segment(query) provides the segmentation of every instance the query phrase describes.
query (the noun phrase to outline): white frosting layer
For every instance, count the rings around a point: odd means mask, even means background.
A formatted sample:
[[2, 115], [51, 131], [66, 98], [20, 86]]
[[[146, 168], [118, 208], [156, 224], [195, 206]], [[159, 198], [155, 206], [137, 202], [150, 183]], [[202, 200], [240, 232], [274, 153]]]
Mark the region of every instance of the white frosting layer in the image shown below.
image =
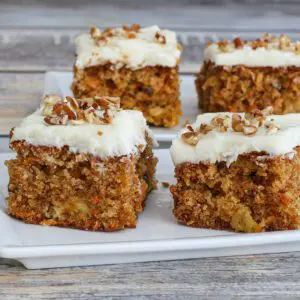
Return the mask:
[[[142, 68], [146, 66], [156, 66], [175, 67], [179, 60], [181, 52], [177, 46], [176, 34], [174, 32], [167, 30], [162, 30], [157, 26], [151, 26], [153, 27], [143, 28], [136, 34], [136, 38], [129, 39], [125, 34], [124, 30], [119, 28], [114, 30], [118, 33], [114, 36], [107, 39], [107, 41], [97, 45], [90, 34], [83, 34], [76, 39], [76, 51], [77, 57], [75, 65], [80, 69], [91, 66], [102, 65], [109, 63], [115, 64], [118, 67], [126, 66], [127, 68], [136, 69]], [[166, 43], [160, 43], [155, 37], [157, 31], [166, 38]]]
[[[54, 125], [50, 126], [45, 124], [42, 115], [42, 109], [38, 109], [37, 111], [23, 120], [19, 127], [14, 129], [11, 141], [24, 140], [30, 144], [38, 146], [53, 146], [59, 148], [68, 145], [71, 152], [76, 152], [89, 153], [104, 159], [109, 157], [133, 154], [138, 152], [137, 146], [142, 145], [146, 146], [145, 131], [150, 132], [142, 113], [138, 111], [129, 110], [125, 110], [117, 112], [113, 120], [113, 124], [105, 125], [86, 124], [80, 125]], [[103, 133], [100, 137], [98, 133], [99, 130]]]
[[300, 54], [290, 51], [283, 51], [275, 48], [275, 45], [269, 44], [268, 48], [258, 48], [254, 50], [254, 49], [246, 44], [243, 48], [239, 49], [234, 48], [233, 45], [229, 46], [229, 52], [222, 52], [219, 48], [217, 44], [212, 44], [206, 48], [204, 52], [204, 58], [206, 61], [210, 61], [219, 66], [226, 66], [243, 65], [251, 67], [267, 67], [300, 66]]
[[[214, 130], [209, 132], [205, 135], [202, 135], [197, 145], [193, 146], [186, 143], [181, 139], [181, 134], [189, 130], [185, 129], [182, 130], [172, 143], [171, 150], [171, 154], [175, 165], [187, 162], [195, 163], [204, 162], [214, 163], [224, 161], [229, 165], [237, 159], [238, 155], [255, 151], [265, 151], [271, 156], [291, 154], [296, 146], [300, 145], [300, 114], [290, 114], [279, 116], [272, 115], [266, 119], [274, 119], [276, 124], [280, 125], [280, 130], [273, 134], [267, 133], [266, 127], [260, 127], [254, 136], [246, 136], [238, 132], [234, 132], [231, 127], [225, 134]], [[192, 126], [194, 128], [199, 128], [200, 124], [204, 123], [208, 123], [219, 113], [206, 113], [208, 114], [199, 115], [196, 121]], [[233, 114], [227, 113], [222, 114], [231, 116]]]

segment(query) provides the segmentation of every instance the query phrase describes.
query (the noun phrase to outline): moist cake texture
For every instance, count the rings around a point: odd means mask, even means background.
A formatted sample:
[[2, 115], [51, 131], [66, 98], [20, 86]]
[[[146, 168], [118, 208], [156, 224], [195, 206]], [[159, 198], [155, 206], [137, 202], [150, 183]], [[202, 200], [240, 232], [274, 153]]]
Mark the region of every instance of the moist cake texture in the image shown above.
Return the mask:
[[295, 229], [300, 229], [300, 134], [300, 120], [298, 114], [266, 116], [266, 111], [262, 112], [257, 111], [253, 114], [211, 113], [200, 115], [195, 124], [186, 126], [172, 143], [171, 153], [175, 166], [175, 176], [178, 182], [170, 188], [174, 199], [174, 215], [180, 223], [190, 226], [205, 228], [229, 230], [240, 232], [253, 232]]
[[76, 41], [76, 61], [74, 65], [74, 78], [72, 86], [73, 93], [77, 98], [99, 96], [106, 96], [121, 97], [121, 108], [142, 111], [148, 123], [157, 126], [172, 127], [178, 124], [181, 113], [178, 67], [181, 51], [181, 47], [177, 42], [175, 33], [168, 30], [162, 30], [157, 26], [142, 28], [137, 24], [130, 27], [124, 26], [120, 28], [101, 30], [97, 28], [91, 28], [90, 33], [79, 36]]
[[97, 97], [78, 100], [70, 97], [62, 98], [50, 95], [45, 97], [43, 104], [36, 112], [24, 119], [20, 126], [12, 129], [10, 147], [17, 153], [17, 157], [6, 162], [9, 173], [9, 195], [7, 201], [9, 214], [28, 223], [69, 227], [90, 230], [112, 231], [127, 228], [134, 228], [137, 223], [137, 216], [143, 210], [147, 196], [155, 186], [155, 169], [157, 161], [152, 152], [153, 139], [142, 113], [135, 111], [128, 111], [119, 109], [119, 98]]
[[204, 54], [204, 62], [198, 75], [196, 81], [196, 87], [199, 99], [199, 107], [205, 112], [220, 112], [224, 111], [237, 112], [250, 112], [256, 109], [263, 109], [269, 106], [273, 106], [273, 113], [277, 114], [296, 113], [300, 112], [300, 87], [298, 78], [300, 65], [300, 42], [293, 42], [286, 36], [282, 35], [278, 38], [266, 34], [259, 39], [252, 41], [244, 41], [239, 38], [237, 38], [232, 41], [221, 41], [207, 45]]

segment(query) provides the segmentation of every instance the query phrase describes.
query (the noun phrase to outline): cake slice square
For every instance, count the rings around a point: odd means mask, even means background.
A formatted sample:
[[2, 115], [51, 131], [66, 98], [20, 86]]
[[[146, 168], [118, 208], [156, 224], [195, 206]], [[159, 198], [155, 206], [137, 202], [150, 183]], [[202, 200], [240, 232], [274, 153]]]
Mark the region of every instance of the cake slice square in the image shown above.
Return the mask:
[[9, 180], [8, 213], [12, 216], [29, 223], [67, 227], [98, 231], [111, 231], [136, 227], [138, 214], [143, 211], [147, 196], [155, 186], [155, 170], [157, 161], [152, 152], [153, 140], [152, 135], [141, 112], [119, 109], [119, 98], [103, 97], [88, 98], [79, 100], [71, 97], [62, 98], [54, 95], [49, 95], [44, 98], [42, 106], [36, 112], [24, 119], [20, 126], [13, 128], [11, 132], [10, 146], [17, 154], [16, 158], [6, 162], [9, 173]]
[[225, 111], [236, 112], [250, 112], [256, 109], [261, 110], [269, 106], [273, 106], [273, 113], [277, 114], [296, 113], [300, 112], [300, 86], [299, 82], [300, 60], [300, 41], [292, 42], [290, 38], [284, 35], [277, 37], [266, 34], [260, 38], [252, 41], [247, 41], [237, 38], [231, 41], [221, 41], [208, 44], [204, 52], [204, 62], [198, 75], [196, 81], [196, 87], [199, 98], [199, 106], [203, 112], [221, 112]]
[[76, 60], [74, 66], [74, 79], [71, 87], [76, 98], [99, 96], [106, 96], [121, 97], [121, 108], [142, 111], [149, 124], [164, 127], [173, 127], [177, 125], [181, 114], [180, 93], [178, 67], [181, 51], [181, 47], [178, 43], [174, 32], [167, 30], [162, 30], [157, 26], [142, 28], [138, 25], [133, 25], [120, 28], [109, 28], [102, 31], [94, 27], [86, 34], [79, 36], [76, 40]]
[[267, 112], [257, 111], [253, 114], [211, 113], [200, 115], [195, 123], [187, 125], [172, 143], [171, 153], [175, 166], [175, 176], [178, 182], [170, 188], [174, 199], [174, 214], [179, 222], [188, 226], [242, 232], [255, 232], [279, 230], [300, 229], [300, 117], [296, 114], [266, 116]]

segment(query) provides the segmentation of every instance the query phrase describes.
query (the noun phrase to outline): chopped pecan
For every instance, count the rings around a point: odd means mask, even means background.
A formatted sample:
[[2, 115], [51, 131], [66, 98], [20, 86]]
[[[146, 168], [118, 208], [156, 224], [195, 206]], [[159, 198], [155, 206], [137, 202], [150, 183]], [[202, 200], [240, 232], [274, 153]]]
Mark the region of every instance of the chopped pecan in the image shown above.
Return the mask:
[[243, 134], [247, 136], [251, 136], [255, 135], [255, 134], [257, 131], [257, 127], [252, 125], [244, 125], [243, 128]]
[[66, 125], [68, 121], [68, 119], [67, 115], [61, 115], [63, 116], [53, 117], [47, 116], [44, 118], [44, 122], [50, 125]]
[[291, 39], [288, 37], [284, 35], [281, 35], [279, 38], [279, 49], [284, 51], [291, 50]]
[[73, 97], [66, 96], [66, 99], [67, 101], [74, 110], [80, 109], [79, 108], [79, 104], [76, 99], [72, 98]]
[[198, 141], [199, 141], [200, 137], [199, 133], [195, 132], [186, 132], [181, 135], [183, 136], [181, 136], [184, 142], [191, 145], [197, 145]]
[[202, 134], [206, 134], [214, 129], [213, 128], [211, 125], [205, 124], [204, 123], [200, 125], [199, 132]]
[[226, 132], [228, 129], [230, 125], [230, 117], [226, 115], [225, 116], [219, 115], [218, 115], [211, 120], [211, 124], [217, 131], [222, 132]]
[[166, 44], [166, 38], [162, 33], [158, 32], [156, 32], [155, 37], [159, 43], [164, 44]]
[[300, 53], [300, 43], [298, 40], [295, 44], [295, 52], [298, 56]]
[[124, 31], [129, 31], [138, 32], [140, 30], [141, 26], [138, 24], [134, 24], [130, 26], [126, 25], [122, 25], [124, 26], [122, 27]]
[[90, 34], [93, 39], [98, 38], [101, 36], [101, 30], [98, 28], [94, 26], [90, 28]]
[[227, 41], [219, 41], [217, 44], [219, 48], [222, 52], [228, 52], [229, 48], [229, 42]]
[[[65, 125], [67, 124], [78, 125], [82, 124], [86, 122], [94, 124], [110, 124], [114, 116], [115, 112], [119, 110], [120, 106], [120, 99], [115, 97], [101, 97], [87, 98], [78, 100], [71, 97], [66, 97], [65, 99], [59, 98], [58, 101], [51, 101], [52, 105], [45, 103], [43, 113], [44, 116], [48, 116], [50, 118], [45, 118], [45, 123], [53, 125]], [[47, 97], [46, 99], [49, 104], [49, 99]]]
[[236, 37], [238, 38], [236, 38], [233, 40], [235, 48], [243, 48], [244, 45], [240, 38]]
[[236, 132], [243, 132], [244, 123], [240, 115], [236, 114], [233, 114], [232, 117], [232, 129]]

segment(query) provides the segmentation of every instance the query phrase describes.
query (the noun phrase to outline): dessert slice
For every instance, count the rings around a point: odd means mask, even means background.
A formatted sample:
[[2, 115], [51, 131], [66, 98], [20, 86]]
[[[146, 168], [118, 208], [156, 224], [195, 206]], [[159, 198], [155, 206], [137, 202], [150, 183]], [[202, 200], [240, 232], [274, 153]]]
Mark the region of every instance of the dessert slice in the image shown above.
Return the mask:
[[174, 214], [180, 223], [190, 226], [205, 228], [231, 230], [239, 232], [254, 232], [293, 229], [300, 228], [300, 120], [299, 115], [295, 114], [280, 116], [266, 116], [266, 112], [257, 111], [253, 114], [238, 114], [224, 113], [220, 114], [212, 113], [200, 115], [195, 124], [187, 126], [172, 143], [171, 154], [176, 167], [175, 172], [177, 183], [170, 188], [174, 199]]
[[282, 114], [300, 112], [300, 83], [299, 79], [300, 63], [300, 42], [293, 43], [288, 37], [283, 35], [278, 38], [267, 34], [262, 37], [254, 41], [243, 41], [239, 38], [236, 38], [232, 41], [221, 41], [207, 45], [204, 54], [204, 63], [196, 80], [196, 87], [199, 98], [199, 105], [203, 112], [216, 112], [220, 111], [241, 112], [250, 112], [255, 109], [263, 109], [272, 105], [274, 114]]
[[121, 97], [121, 108], [130, 109], [142, 111], [149, 124], [157, 126], [172, 127], [178, 124], [181, 113], [179, 96], [180, 92], [179, 85], [178, 67], [181, 51], [181, 47], [177, 42], [175, 33], [167, 30], [162, 30], [157, 26], [142, 28], [138, 25], [132, 25], [131, 27], [125, 26], [121, 28], [101, 30], [97, 28], [91, 28], [90, 33], [79, 36], [76, 41], [76, 52], [77, 56], [74, 68], [74, 80], [71, 88], [76, 98], [99, 96], [106, 96]]
[[141, 112], [124, 110], [119, 109], [119, 98], [97, 97], [78, 100], [70, 97], [62, 98], [51, 95], [45, 97], [41, 108], [31, 115], [24, 119], [20, 126], [12, 129], [11, 133], [10, 146], [17, 154], [16, 158], [6, 162], [10, 178], [9, 182], [8, 211], [10, 215], [29, 223], [52, 225], [90, 230], [112, 231], [127, 228], [135, 228], [137, 221], [137, 215], [143, 210], [147, 196], [155, 184], [154, 176], [157, 161], [152, 152], [153, 139]]

